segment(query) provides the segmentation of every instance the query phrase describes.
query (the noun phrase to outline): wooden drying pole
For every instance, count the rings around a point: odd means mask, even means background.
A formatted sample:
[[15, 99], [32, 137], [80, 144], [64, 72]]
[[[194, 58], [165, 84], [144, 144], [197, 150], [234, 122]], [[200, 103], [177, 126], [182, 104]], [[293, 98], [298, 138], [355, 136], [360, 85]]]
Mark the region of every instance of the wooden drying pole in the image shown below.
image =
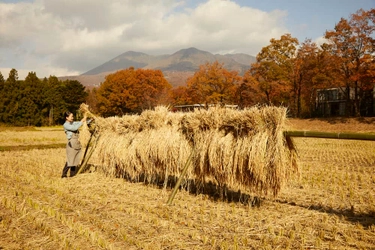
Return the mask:
[[195, 152], [195, 148], [193, 148], [193, 149], [190, 154], [190, 155], [187, 160], [181, 174], [178, 179], [174, 188], [167, 202], [167, 205], [171, 205], [174, 198], [181, 184], [182, 180], [186, 174], [187, 170], [190, 165], [190, 163]]
[[[78, 174], [86, 170], [86, 166], [92, 154], [95, 149], [96, 144], [100, 136], [98, 135], [97, 137], [95, 136], [94, 135], [96, 130], [96, 127], [95, 127], [93, 132], [92, 132], [88, 142], [82, 159], [81, 162], [79, 169], [77, 174]], [[90, 151], [88, 155], [87, 155], [90, 145], [91, 141], [93, 137], [97, 138], [96, 139], [94, 145], [92, 146]]]
[[[77, 174], [78, 174], [86, 170], [86, 166], [92, 154], [95, 149], [96, 144], [100, 136], [101, 135], [94, 136], [96, 131], [97, 126], [95, 124], [95, 127], [91, 134], [91, 135], [88, 142], [82, 159], [80, 165], [79, 169]], [[80, 106], [80, 111], [83, 112], [85, 117], [89, 114], [95, 119], [97, 116], [89, 111], [88, 107], [89, 106], [83, 103]], [[96, 138], [94, 146], [93, 145], [86, 159], [86, 156], [87, 154], [93, 137], [95, 137]]]
[[287, 137], [307, 137], [318, 138], [335, 139], [339, 139], [358, 140], [368, 140], [375, 141], [375, 134], [365, 133], [350, 133], [330, 132], [310, 131], [285, 131], [284, 134]]

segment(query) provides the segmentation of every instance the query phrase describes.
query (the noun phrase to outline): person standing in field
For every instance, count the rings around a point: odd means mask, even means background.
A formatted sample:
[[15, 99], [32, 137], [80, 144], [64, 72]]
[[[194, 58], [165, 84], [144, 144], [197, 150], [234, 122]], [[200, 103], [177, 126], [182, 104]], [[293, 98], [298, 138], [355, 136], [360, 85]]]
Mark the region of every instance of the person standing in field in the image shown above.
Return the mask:
[[67, 177], [68, 170], [70, 169], [70, 177], [73, 177], [76, 173], [76, 167], [80, 164], [81, 152], [81, 145], [79, 141], [79, 129], [83, 124], [86, 120], [86, 116], [80, 121], [74, 121], [74, 114], [68, 111], [65, 114], [66, 121], [63, 126], [66, 136], [68, 140], [66, 147], [67, 160], [63, 169], [62, 178]]

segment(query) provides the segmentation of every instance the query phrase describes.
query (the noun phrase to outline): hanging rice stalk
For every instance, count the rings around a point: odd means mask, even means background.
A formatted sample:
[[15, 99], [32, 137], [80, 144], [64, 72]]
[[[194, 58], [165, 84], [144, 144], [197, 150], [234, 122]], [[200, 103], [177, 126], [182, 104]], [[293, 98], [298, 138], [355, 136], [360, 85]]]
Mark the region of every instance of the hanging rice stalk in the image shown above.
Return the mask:
[[[95, 117], [95, 133], [101, 134], [96, 146], [95, 151], [104, 172], [111, 176], [124, 177], [136, 180], [142, 176], [151, 181], [158, 177], [166, 180], [169, 176], [179, 177], [186, 161], [191, 160], [191, 164], [186, 173], [186, 179], [199, 180], [202, 184], [211, 181], [218, 185], [259, 195], [277, 195], [283, 185], [293, 173], [298, 172], [293, 142], [284, 135], [286, 116], [286, 109], [279, 107], [255, 107], [243, 110], [239, 110], [217, 107], [207, 109], [198, 109], [192, 112], [185, 113], [179, 112], [170, 112], [167, 107], [158, 107], [154, 110], [148, 110], [138, 115], [128, 115], [121, 117], [113, 117], [107, 118]], [[81, 111], [93, 117], [87, 106], [81, 105]]]

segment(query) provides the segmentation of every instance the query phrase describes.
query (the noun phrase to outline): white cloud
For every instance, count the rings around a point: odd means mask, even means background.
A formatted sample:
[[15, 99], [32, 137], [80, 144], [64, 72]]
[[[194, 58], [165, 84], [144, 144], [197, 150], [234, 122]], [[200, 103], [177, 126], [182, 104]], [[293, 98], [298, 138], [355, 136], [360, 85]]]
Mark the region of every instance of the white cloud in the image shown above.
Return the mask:
[[284, 26], [284, 19], [287, 13], [280, 11], [266, 12], [248, 7], [242, 7], [233, 1], [211, 0], [203, 2], [193, 9], [189, 8], [183, 1], [171, 0], [67, 0], [63, 1], [55, 0], [36, 0], [30, 3], [5, 4], [0, 2], [0, 52], [4, 52], [5, 59], [0, 59], [0, 71], [4, 74], [3, 69], [15, 67], [19, 72], [33, 71], [42, 77], [51, 75], [78, 74], [89, 70], [107, 61], [120, 54], [130, 50], [154, 54], [172, 53], [183, 48], [194, 47], [214, 53], [218, 53], [230, 51], [234, 53], [247, 53], [255, 56], [263, 46], [268, 45], [271, 38], [278, 38], [289, 31]]
[[317, 38], [313, 41], [319, 46], [320, 46], [324, 44], [325, 43], [329, 44], [330, 43], [332, 42], [330, 41], [323, 36], [322, 36]]

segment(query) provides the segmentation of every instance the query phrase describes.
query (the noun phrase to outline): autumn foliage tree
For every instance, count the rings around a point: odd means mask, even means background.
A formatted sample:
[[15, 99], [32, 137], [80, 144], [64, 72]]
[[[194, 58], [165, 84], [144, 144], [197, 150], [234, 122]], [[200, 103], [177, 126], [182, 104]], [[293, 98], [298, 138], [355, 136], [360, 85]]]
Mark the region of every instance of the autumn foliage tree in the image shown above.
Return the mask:
[[239, 106], [241, 108], [247, 107], [266, 102], [263, 95], [258, 81], [251, 75], [250, 71], [246, 71], [243, 77], [242, 76], [242, 80], [238, 86], [236, 92], [236, 102]]
[[293, 60], [293, 79], [292, 83], [293, 93], [293, 99], [294, 115], [297, 117], [304, 117], [313, 115], [315, 104], [315, 95], [317, 88], [322, 87], [321, 83], [316, 76], [320, 74], [318, 74], [319, 65], [318, 59], [320, 50], [316, 43], [312, 42], [311, 39], [306, 39], [299, 47], [297, 51], [296, 56]]
[[330, 41], [325, 46], [331, 54], [335, 58], [337, 69], [340, 73], [338, 75], [343, 85], [344, 85], [347, 98], [348, 105], [350, 101], [350, 96], [349, 94], [350, 88], [354, 88], [354, 115], [359, 116], [360, 112], [359, 108], [361, 100], [361, 91], [373, 86], [374, 82], [374, 78], [371, 77], [374, 62], [375, 44], [374, 34], [375, 28], [375, 8], [368, 11], [360, 9], [354, 14], [352, 14], [349, 20], [342, 18], [336, 25], [334, 29], [326, 32], [324, 37]]
[[171, 98], [174, 105], [185, 105], [191, 103], [191, 99], [189, 95], [188, 96], [188, 91], [186, 86], [179, 86], [171, 90]]
[[293, 64], [298, 44], [298, 40], [289, 34], [285, 34], [279, 39], [272, 38], [270, 41], [270, 45], [263, 47], [261, 51], [257, 56], [257, 61], [251, 66], [250, 73], [258, 83], [260, 90], [265, 97], [267, 103], [277, 105], [285, 104], [289, 105], [292, 97], [291, 93], [293, 90], [293, 84], [295, 80], [296, 70]]
[[[360, 100], [360, 95], [357, 89], [363, 90], [374, 87], [374, 80], [371, 76], [374, 60], [374, 40], [371, 35], [374, 30], [374, 17], [373, 11], [366, 12], [358, 11], [349, 22], [343, 18], [333, 31], [327, 31], [326, 38], [331, 41], [319, 47], [308, 38], [300, 45], [297, 39], [288, 34], [284, 35], [279, 39], [271, 39], [269, 45], [263, 48], [257, 56], [257, 60], [248, 71], [245, 79], [251, 76], [264, 102], [276, 105], [284, 105], [288, 107], [291, 115], [298, 117], [312, 115], [315, 102], [315, 95], [318, 88], [337, 87], [345, 85], [349, 92], [350, 87], [355, 88], [355, 109], [358, 115]], [[349, 102], [349, 93], [347, 96]]]
[[236, 71], [229, 71], [224, 68], [223, 64], [216, 61], [212, 63], [208, 63], [201, 65], [199, 69], [192, 77], [188, 79], [187, 84], [187, 92], [190, 98], [190, 104], [198, 103], [203, 104], [234, 104], [236, 97], [236, 90], [241, 79], [241, 78]]
[[169, 92], [171, 86], [164, 77], [162, 72], [160, 70], [140, 69], [135, 70], [132, 66], [130, 68], [108, 75], [105, 80], [97, 90], [97, 106], [99, 114], [103, 116], [125, 115], [127, 113], [131, 113], [140, 112], [145, 109], [149, 109], [161, 104], [168, 104], [169, 100]]

